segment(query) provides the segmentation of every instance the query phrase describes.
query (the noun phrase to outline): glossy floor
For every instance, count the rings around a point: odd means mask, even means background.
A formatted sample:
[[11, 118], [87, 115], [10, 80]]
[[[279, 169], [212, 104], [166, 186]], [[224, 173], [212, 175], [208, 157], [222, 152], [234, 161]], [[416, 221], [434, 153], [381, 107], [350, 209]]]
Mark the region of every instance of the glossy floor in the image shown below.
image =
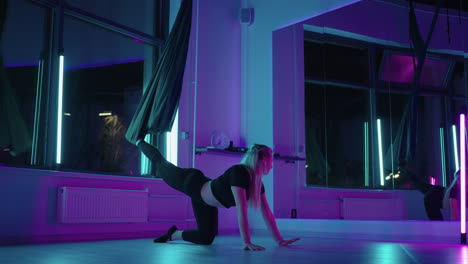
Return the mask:
[[[71, 243], [25, 245], [0, 247], [0, 264], [20, 264], [24, 263], [45, 264], [55, 264], [130, 263], [135, 264], [166, 263], [201, 263], [205, 264], [218, 263], [242, 263], [263, 264], [285, 263], [289, 264], [304, 263], [364, 263], [393, 264], [416, 263], [453, 264], [468, 264], [468, 246], [459, 245], [454, 238], [449, 241], [429, 242], [427, 238], [423, 238], [419, 241], [396, 240], [390, 237], [353, 237], [349, 235], [307, 235], [295, 244], [288, 247], [278, 247], [268, 236], [258, 235], [253, 237], [254, 243], [264, 246], [267, 250], [259, 252], [243, 251], [240, 246], [240, 240], [238, 236], [218, 236], [212, 246], [203, 246], [190, 244], [183, 242], [173, 242], [165, 244], [154, 244], [151, 239], [120, 240]], [[293, 233], [288, 236], [293, 237]]]

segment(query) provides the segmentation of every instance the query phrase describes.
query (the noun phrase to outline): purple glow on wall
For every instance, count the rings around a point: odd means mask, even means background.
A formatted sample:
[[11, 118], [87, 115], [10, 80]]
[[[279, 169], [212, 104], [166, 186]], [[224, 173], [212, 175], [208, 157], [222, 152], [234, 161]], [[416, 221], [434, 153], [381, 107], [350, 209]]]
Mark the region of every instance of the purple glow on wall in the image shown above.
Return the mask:
[[[381, 80], [402, 83], [412, 83], [415, 75], [415, 66], [413, 63], [413, 57], [412, 56], [396, 54], [387, 54], [383, 61], [381, 71]], [[421, 84], [428, 86], [441, 87], [445, 80], [450, 63], [447, 61], [429, 58], [426, 58], [421, 75]], [[414, 62], [418, 63], [415, 58]]]
[[[143, 61], [145, 61], [143, 57], [139, 58], [120, 60], [108, 61], [99, 63], [83, 65], [72, 67], [67, 67], [66, 70], [73, 70], [82, 69], [93, 68], [102, 67], [121, 64], [132, 63]], [[36, 67], [39, 65], [37, 64], [10, 64], [3, 67], [8, 68], [29, 67]]]
[[139, 39], [134, 39], [136, 38], [132, 39], [133, 41], [144, 44], [145, 42]]
[[144, 58], [134, 58], [136, 59], [120, 60], [110, 61], [99, 63], [94, 64], [82, 65], [74, 67], [66, 68], [67, 71], [72, 70], [85, 69], [92, 68], [103, 67], [121, 64], [132, 63], [143, 61], [144, 61]]

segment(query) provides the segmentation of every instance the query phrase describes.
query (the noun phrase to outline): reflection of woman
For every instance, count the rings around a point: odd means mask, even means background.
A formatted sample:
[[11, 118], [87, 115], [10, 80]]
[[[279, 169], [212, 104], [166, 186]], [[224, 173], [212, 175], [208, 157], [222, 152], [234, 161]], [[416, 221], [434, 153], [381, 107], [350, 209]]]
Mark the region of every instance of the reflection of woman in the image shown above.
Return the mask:
[[424, 182], [412, 172], [410, 166], [404, 161], [400, 161], [400, 165], [399, 169], [402, 177], [409, 179], [413, 183], [414, 187], [424, 194], [424, 204], [427, 216], [431, 220], [436, 220], [443, 221], [444, 219], [440, 209], [446, 209], [450, 211], [450, 217], [452, 221], [459, 220], [458, 208], [458, 203], [459, 199], [458, 190], [455, 186], [458, 186], [457, 182], [458, 178], [458, 172], [456, 173], [452, 182], [447, 188], [439, 185], [432, 185]]
[[298, 240], [298, 238], [290, 240], [284, 240], [277, 227], [275, 219], [271, 211], [264, 193], [264, 188], [262, 182], [262, 177], [268, 174], [272, 167], [272, 150], [264, 145], [254, 145], [246, 154], [240, 164], [232, 166], [219, 177], [213, 180], [205, 176], [200, 170], [192, 168], [180, 168], [166, 161], [157, 148], [139, 139], [136, 144], [139, 148], [153, 163], [156, 167], [157, 172], [169, 186], [188, 195], [192, 201], [192, 205], [198, 228], [190, 230], [178, 230], [176, 226], [172, 226], [167, 233], [155, 239], [155, 242], [160, 243], [180, 239], [201, 245], [210, 245], [213, 241], [218, 232], [218, 207], [225, 208], [237, 206], [239, 228], [245, 250], [264, 250], [264, 248], [251, 242], [247, 212], [247, 206], [261, 209], [264, 220], [273, 237], [279, 245], [286, 246]]

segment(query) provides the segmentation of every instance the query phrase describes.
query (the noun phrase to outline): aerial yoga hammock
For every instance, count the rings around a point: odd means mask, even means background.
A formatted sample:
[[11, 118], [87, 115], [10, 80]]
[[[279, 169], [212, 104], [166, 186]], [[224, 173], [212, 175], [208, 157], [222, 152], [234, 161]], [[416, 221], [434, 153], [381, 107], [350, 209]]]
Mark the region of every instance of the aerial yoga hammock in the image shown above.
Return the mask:
[[151, 79], [143, 94], [139, 104], [126, 133], [125, 136], [128, 141], [134, 144], [140, 136], [141, 137], [149, 133], [154, 134], [170, 131], [175, 117], [180, 97], [188, 49], [190, 35], [192, 14], [192, 0], [184, 0], [181, 5], [176, 20], [165, 44], [159, 60], [156, 65]]
[[409, 126], [410, 132], [410, 145], [405, 158], [406, 160], [414, 159], [416, 155], [417, 128], [418, 112], [418, 97], [420, 90], [420, 80], [428, 48], [440, 11], [442, 0], [437, 0], [436, 7], [429, 31], [426, 41], [424, 41], [419, 30], [413, 2], [413, 0], [410, 0], [409, 21], [409, 33], [412, 46], [414, 50], [413, 64], [415, 72], [413, 82], [413, 89], [410, 100], [411, 110]]

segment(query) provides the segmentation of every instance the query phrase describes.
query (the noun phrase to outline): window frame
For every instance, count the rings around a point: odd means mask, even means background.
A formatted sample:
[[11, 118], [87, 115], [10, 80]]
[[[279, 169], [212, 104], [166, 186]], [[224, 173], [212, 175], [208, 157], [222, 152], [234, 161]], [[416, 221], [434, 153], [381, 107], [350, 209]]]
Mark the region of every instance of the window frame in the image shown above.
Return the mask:
[[[170, 0], [156, 0], [154, 6], [154, 16], [148, 19], [154, 20], [154, 34], [150, 35], [114, 21], [92, 14], [84, 10], [69, 5], [66, 0], [25, 0], [26, 3], [30, 3], [48, 9], [43, 35], [44, 43], [43, 53], [44, 65], [41, 78], [44, 92], [41, 97], [40, 106], [44, 114], [40, 121], [41, 125], [40, 129], [33, 129], [37, 132], [32, 136], [39, 138], [33, 146], [37, 155], [33, 164], [31, 159], [30, 165], [18, 166], [26, 168], [62, 170], [59, 164], [56, 163], [57, 131], [57, 105], [58, 91], [57, 92], [59, 72], [58, 70], [59, 60], [59, 55], [64, 51], [63, 42], [64, 20], [65, 16], [73, 18], [92, 25], [154, 47], [149, 69], [145, 69], [144, 76], [152, 76], [152, 69], [155, 65], [158, 59], [163, 45], [169, 34]], [[152, 143], [160, 145], [164, 150], [165, 146], [165, 140], [161, 139], [151, 138]], [[81, 171], [85, 173], [116, 175], [111, 173], [92, 171]], [[126, 174], [122, 176], [133, 176]]]
[[[377, 100], [376, 93], [384, 90], [393, 93], [398, 93], [411, 94], [411, 84], [401, 84], [380, 80], [383, 62], [386, 54], [398, 54], [411, 55], [411, 49], [401, 46], [393, 46], [389, 44], [383, 44], [368, 42], [327, 33], [320, 33], [308, 31], [304, 28], [304, 42], [309, 41], [321, 43], [328, 43], [359, 49], [368, 48], [368, 55], [369, 83], [366, 87], [366, 85], [339, 80], [333, 80], [322, 78], [316, 78], [308, 76], [304, 76], [305, 83], [309, 83], [321, 85], [332, 85], [350, 88], [351, 89], [363, 89], [369, 91], [369, 109], [371, 137], [370, 141], [371, 169], [371, 175], [373, 185], [370, 189], [380, 190], [379, 186], [375, 184], [378, 182], [378, 160], [373, 153], [378, 153], [377, 146], [376, 124], [377, 115], [376, 108]], [[449, 102], [449, 109], [451, 100], [463, 100], [468, 101], [466, 97], [454, 95], [453, 87], [449, 87], [449, 82], [453, 76], [456, 62], [465, 61], [465, 77], [468, 70], [466, 67], [466, 61], [463, 57], [452, 54], [448, 54], [437, 50], [428, 50], [428, 57], [435, 56], [449, 61], [449, 65], [443, 85], [442, 91], [425, 86], [420, 86], [420, 93], [446, 97]], [[446, 171], [452, 170], [451, 164], [455, 162], [449, 152], [452, 148], [446, 147], [445, 152], [445, 157], [447, 157], [447, 162]], [[300, 176], [300, 181], [305, 183], [306, 188], [330, 188], [327, 186], [307, 185], [307, 175]], [[383, 54], [380, 63], [377, 62], [376, 49], [383, 49]], [[332, 186], [331, 188], [346, 189], [357, 189], [337, 186]], [[447, 137], [445, 147], [450, 143], [451, 137]], [[449, 126], [447, 122], [444, 122], [446, 128], [449, 132]], [[368, 189], [366, 188], [357, 188], [360, 189]]]

